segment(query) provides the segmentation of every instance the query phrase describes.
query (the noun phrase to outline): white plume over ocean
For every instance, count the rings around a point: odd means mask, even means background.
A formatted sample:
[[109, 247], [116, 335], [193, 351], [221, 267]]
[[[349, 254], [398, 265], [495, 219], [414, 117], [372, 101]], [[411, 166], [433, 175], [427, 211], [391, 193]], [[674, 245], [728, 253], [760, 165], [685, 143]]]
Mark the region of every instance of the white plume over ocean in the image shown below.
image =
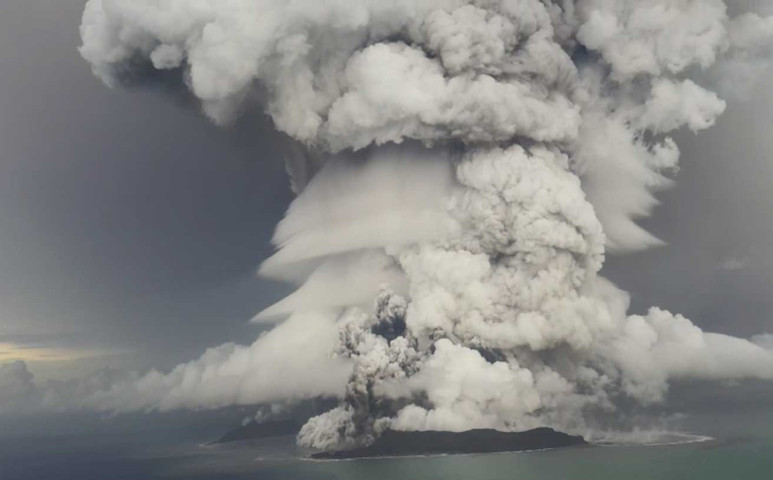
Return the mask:
[[[731, 18], [722, 0], [322, 0], [89, 0], [83, 16], [81, 53], [105, 84], [119, 86], [126, 77], [148, 70], [176, 70], [210, 119], [225, 124], [247, 108], [264, 108], [278, 129], [299, 143], [288, 169], [298, 195], [275, 233], [276, 253], [260, 269], [265, 274], [298, 282], [299, 290], [259, 315], [259, 319], [282, 322], [249, 346], [222, 345], [166, 374], [157, 372], [104, 386], [73, 402], [103, 410], [206, 408], [337, 395], [342, 401], [334, 410], [308, 421], [298, 438], [303, 445], [327, 449], [366, 443], [386, 428], [460, 430], [485, 427], [509, 430], [548, 425], [570, 430], [584, 429], [592, 412], [612, 412], [620, 400], [649, 404], [664, 400], [671, 379], [773, 379], [773, 354], [765, 334], [750, 340], [704, 332], [685, 317], [654, 307], [645, 315], [628, 315], [629, 296], [599, 275], [606, 257], [663, 244], [635, 223], [657, 205], [656, 192], [672, 186], [680, 155], [672, 133], [684, 128], [697, 132], [710, 128], [724, 111], [727, 88], [766, 70], [773, 45], [773, 19], [747, 13]], [[29, 395], [36, 389], [19, 368], [3, 370], [0, 381], [13, 375], [11, 395]], [[699, 81], [720, 78], [716, 92]]]

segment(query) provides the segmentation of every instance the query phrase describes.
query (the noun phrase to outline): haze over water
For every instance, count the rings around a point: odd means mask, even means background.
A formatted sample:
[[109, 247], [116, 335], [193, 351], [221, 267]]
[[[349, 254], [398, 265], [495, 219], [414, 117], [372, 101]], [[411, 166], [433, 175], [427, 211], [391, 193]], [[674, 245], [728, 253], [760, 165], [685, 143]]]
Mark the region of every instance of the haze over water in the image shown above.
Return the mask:
[[133, 427], [125, 425], [113, 432], [26, 436], [20, 433], [0, 439], [0, 477], [4, 480], [152, 480], [166, 478], [213, 480], [309, 480], [314, 479], [337, 480], [430, 480], [558, 480], [562, 479], [617, 480], [622, 478], [636, 480], [724, 480], [733, 479], [746, 480], [767, 479], [773, 470], [773, 415], [756, 413], [691, 415], [684, 423], [691, 431], [713, 436], [714, 440], [674, 445], [650, 446], [594, 446], [537, 452], [336, 461], [313, 461], [302, 459], [292, 436], [243, 443], [208, 446], [203, 445], [223, 432], [215, 422], [200, 427], [153, 428], [137, 424]]

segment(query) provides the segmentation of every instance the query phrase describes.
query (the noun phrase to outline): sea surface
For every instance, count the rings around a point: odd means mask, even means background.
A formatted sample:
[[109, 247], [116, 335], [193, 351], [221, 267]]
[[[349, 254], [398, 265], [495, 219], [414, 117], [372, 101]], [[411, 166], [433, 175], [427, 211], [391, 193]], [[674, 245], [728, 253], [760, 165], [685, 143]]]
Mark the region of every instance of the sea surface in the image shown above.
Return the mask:
[[618, 444], [533, 452], [336, 461], [315, 461], [304, 459], [291, 437], [286, 437], [221, 445], [207, 445], [207, 441], [218, 436], [212, 425], [197, 429], [171, 429], [161, 432], [146, 428], [130, 433], [80, 431], [51, 435], [0, 432], [0, 480], [124, 480], [185, 479], [214, 480], [227, 479], [304, 480], [311, 479], [334, 480], [429, 479], [456, 480], [557, 480], [565, 479], [612, 480], [690, 480], [766, 480], [773, 479], [773, 414], [738, 414], [729, 415], [706, 415], [689, 418], [684, 424], [690, 425], [691, 435], [642, 435], [658, 445]]

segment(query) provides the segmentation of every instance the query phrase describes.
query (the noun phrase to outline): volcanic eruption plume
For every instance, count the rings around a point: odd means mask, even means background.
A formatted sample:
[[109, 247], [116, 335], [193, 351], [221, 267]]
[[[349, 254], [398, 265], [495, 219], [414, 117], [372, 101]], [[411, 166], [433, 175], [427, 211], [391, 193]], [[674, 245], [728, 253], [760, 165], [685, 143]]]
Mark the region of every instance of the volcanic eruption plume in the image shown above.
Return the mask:
[[727, 106], [718, 94], [695, 82], [730, 86], [766, 65], [773, 33], [773, 19], [749, 13], [731, 18], [722, 0], [89, 0], [83, 17], [81, 54], [107, 85], [118, 85], [164, 69], [178, 76], [212, 120], [223, 125], [248, 108], [263, 108], [278, 129], [296, 142], [286, 164], [297, 196], [275, 233], [276, 254], [260, 268], [263, 275], [298, 282], [298, 291], [258, 315], [256, 321], [285, 321], [249, 347], [222, 346], [166, 375], [156, 372], [100, 393], [91, 401], [108, 409], [207, 407], [332, 395], [340, 396], [340, 406], [309, 421], [298, 436], [301, 444], [326, 449], [366, 444], [387, 428], [409, 430], [523, 429], [541, 425], [580, 430], [589, 411], [612, 411], [620, 400], [647, 404], [663, 400], [670, 379], [773, 378], [773, 351], [750, 341], [704, 332], [685, 318], [654, 307], [645, 315], [628, 315], [628, 295], [599, 275], [606, 252], [620, 254], [661, 244], [634, 222], [656, 206], [655, 192], [669, 186], [680, 152], [670, 133], [685, 127], [695, 132], [711, 127]]

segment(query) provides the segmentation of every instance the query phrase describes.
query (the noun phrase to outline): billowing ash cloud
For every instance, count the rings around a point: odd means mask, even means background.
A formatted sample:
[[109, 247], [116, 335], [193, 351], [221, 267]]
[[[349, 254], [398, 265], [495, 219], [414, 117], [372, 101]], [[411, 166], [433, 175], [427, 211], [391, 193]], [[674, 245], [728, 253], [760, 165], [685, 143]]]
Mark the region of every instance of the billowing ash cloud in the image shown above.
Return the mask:
[[154, 373], [99, 393], [93, 402], [110, 409], [202, 407], [334, 394], [342, 399], [339, 407], [308, 422], [298, 437], [303, 445], [331, 448], [368, 442], [386, 428], [462, 430], [477, 427], [516, 429], [545, 424], [579, 430], [592, 411], [612, 411], [618, 402], [661, 402], [671, 379], [773, 378], [773, 354], [764, 335], [755, 342], [704, 332], [685, 318], [654, 307], [645, 315], [627, 315], [628, 296], [599, 275], [606, 253], [638, 250], [662, 243], [634, 223], [656, 206], [655, 192], [671, 185], [669, 177], [678, 167], [679, 150], [669, 134], [684, 127], [696, 132], [711, 127], [727, 106], [719, 95], [696, 83], [694, 73], [704, 70], [722, 86], [740, 85], [765, 68], [773, 33], [773, 19], [750, 14], [730, 19], [722, 0], [296, 0], [191, 1], [187, 0], [89, 0], [83, 17], [81, 53], [99, 77], [112, 86], [142, 70], [177, 70], [208, 116], [225, 124], [245, 108], [264, 108], [278, 129], [299, 142], [287, 166], [298, 196], [276, 231], [277, 253], [261, 267], [265, 274], [299, 282], [298, 292], [265, 311], [259, 318], [291, 317], [250, 347], [222, 346], [167, 374]]

